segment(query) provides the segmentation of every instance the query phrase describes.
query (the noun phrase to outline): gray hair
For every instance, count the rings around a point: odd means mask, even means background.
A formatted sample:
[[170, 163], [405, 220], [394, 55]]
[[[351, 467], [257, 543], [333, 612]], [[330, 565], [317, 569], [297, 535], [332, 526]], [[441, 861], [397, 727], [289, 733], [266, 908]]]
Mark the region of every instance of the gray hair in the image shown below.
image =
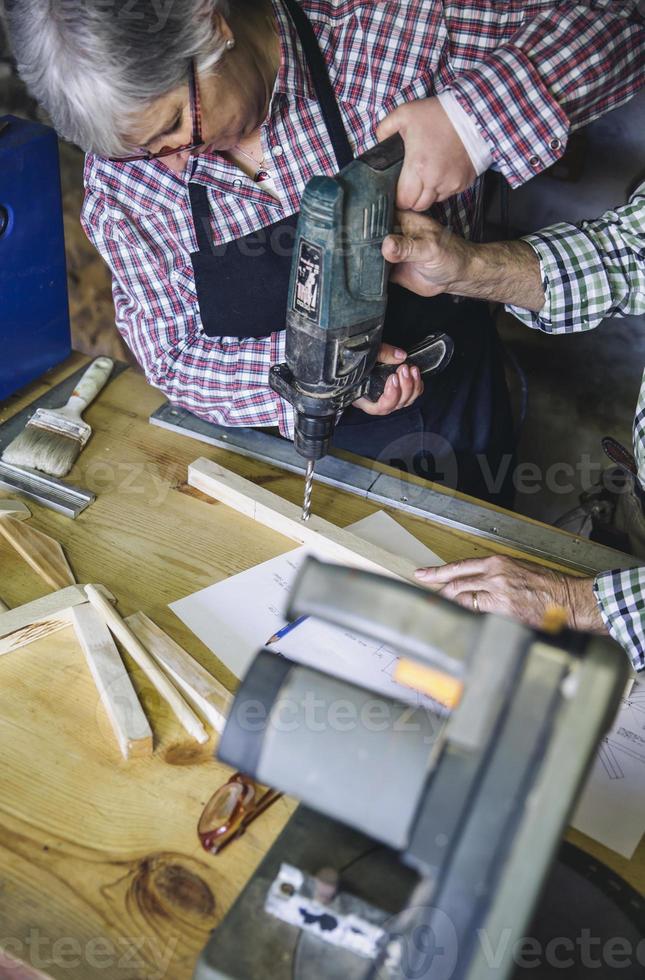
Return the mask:
[[212, 71], [224, 51], [224, 39], [217, 33], [212, 16], [216, 10], [228, 15], [228, 0], [5, 0], [10, 38], [20, 74], [34, 98], [44, 107], [60, 135], [84, 149], [104, 157], [129, 155], [133, 149], [123, 138], [132, 119], [153, 101], [187, 81], [190, 60], [194, 58], [198, 72]]

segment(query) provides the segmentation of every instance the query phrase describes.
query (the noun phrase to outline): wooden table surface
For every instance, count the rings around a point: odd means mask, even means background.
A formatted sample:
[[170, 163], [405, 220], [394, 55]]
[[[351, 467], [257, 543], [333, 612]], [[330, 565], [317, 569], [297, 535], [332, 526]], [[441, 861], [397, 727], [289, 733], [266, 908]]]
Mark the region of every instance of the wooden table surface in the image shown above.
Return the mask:
[[[0, 975], [15, 980], [39, 975], [109, 980], [189, 980], [197, 956], [292, 811], [293, 803], [283, 800], [252, 826], [245, 836], [216, 859], [202, 851], [195, 830], [204, 804], [230, 772], [213, 758], [214, 739], [203, 747], [193, 743], [126, 659], [155, 733], [153, 758], [122, 760], [71, 628], [0, 658], [0, 943], [6, 959]], [[294, 543], [185, 487], [187, 464], [202, 454], [296, 502], [302, 498], [301, 478], [149, 425], [148, 419], [163, 397], [130, 369], [108, 385], [85, 415], [95, 434], [68, 479], [97, 493], [97, 501], [74, 522], [32, 503], [33, 524], [61, 541], [79, 582], [101, 582], [115, 594], [123, 616], [141, 609], [232, 689], [235, 679], [168, 609], [167, 603], [292, 548]], [[483, 542], [396, 512], [396, 519], [445, 559], [493, 553]], [[45, 594], [46, 586], [2, 541], [0, 545], [0, 596], [12, 607]], [[354, 496], [317, 484], [313, 510], [342, 527], [378, 509]], [[645, 882], [645, 839], [630, 862], [578, 834], [571, 838], [642, 889]], [[77, 368], [85, 360], [77, 355], [0, 408], [0, 422]], [[31, 966], [18, 973], [13, 958]]]

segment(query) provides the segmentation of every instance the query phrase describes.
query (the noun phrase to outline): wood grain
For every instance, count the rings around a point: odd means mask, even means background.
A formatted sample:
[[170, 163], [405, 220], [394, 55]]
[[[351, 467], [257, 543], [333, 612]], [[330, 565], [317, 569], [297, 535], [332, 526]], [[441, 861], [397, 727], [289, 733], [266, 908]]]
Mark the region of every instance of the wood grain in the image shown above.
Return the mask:
[[180, 646], [148, 617], [143, 612], [138, 612], [126, 618], [126, 623], [145, 648], [169, 675], [171, 679], [197, 711], [218, 733], [222, 733], [233, 697], [231, 693]]
[[414, 573], [416, 565], [409, 560], [393, 554], [313, 514], [306, 523], [301, 520], [301, 508], [239, 476], [220, 465], [201, 457], [190, 465], [188, 471], [189, 485], [233, 508], [238, 512], [300, 544], [306, 545], [329, 560], [352, 565], [371, 571], [392, 575], [415, 582]]
[[126, 759], [133, 757], [153, 755], [153, 737], [151, 729], [125, 667], [110, 633], [100, 616], [89, 602], [72, 608], [72, 621], [76, 635], [104, 706], [122, 755]]
[[22, 523], [14, 517], [3, 516], [0, 520], [0, 533], [5, 539], [28, 564], [52, 589], [60, 589], [76, 583], [76, 579], [68, 563], [60, 543], [48, 535], [25, 523]]
[[[155, 733], [154, 757], [124, 761], [114, 750], [109, 722], [71, 626], [30, 645], [28, 656], [5, 657], [0, 660], [0, 848], [3, 937], [12, 937], [26, 962], [34, 955], [28, 943], [34, 929], [49, 940], [68, 936], [82, 949], [81, 964], [73, 970], [59, 959], [44, 971], [57, 980], [147, 980], [162, 974], [165, 980], [190, 980], [200, 951], [283, 826], [294, 805], [283, 799], [251, 826], [242, 839], [214, 858], [201, 851], [195, 830], [205, 803], [231, 772], [213, 757], [214, 741], [198, 746], [177, 724], [173, 714], [125, 652], [129, 673]], [[97, 493], [97, 501], [74, 522], [34, 504], [37, 525], [62, 542], [80, 581], [101, 581], [118, 597], [123, 616], [142, 610], [231, 691], [237, 682], [220, 661], [169, 611], [168, 603], [295, 547], [293, 541], [185, 486], [187, 467], [204, 448], [196, 440], [149, 425], [147, 419], [164, 397], [130, 370], [108, 385], [86, 414], [94, 435], [68, 479]], [[521, 552], [450, 530], [423, 519], [390, 511], [394, 518], [446, 561], [495, 553], [522, 557]], [[209, 447], [209, 457], [297, 506], [302, 502], [302, 479], [285, 471]], [[378, 510], [380, 506], [321, 484], [314, 493], [314, 512], [341, 528]], [[12, 608], [38, 598], [39, 580], [10, 548], [2, 547], [2, 595]], [[638, 890], [645, 888], [645, 841], [630, 862], [574, 833], [574, 839], [625, 877]], [[16, 411], [86, 362], [76, 354], [58, 370], [47, 374], [10, 405]], [[88, 954], [97, 938], [106, 941], [107, 954], [92, 961]]]

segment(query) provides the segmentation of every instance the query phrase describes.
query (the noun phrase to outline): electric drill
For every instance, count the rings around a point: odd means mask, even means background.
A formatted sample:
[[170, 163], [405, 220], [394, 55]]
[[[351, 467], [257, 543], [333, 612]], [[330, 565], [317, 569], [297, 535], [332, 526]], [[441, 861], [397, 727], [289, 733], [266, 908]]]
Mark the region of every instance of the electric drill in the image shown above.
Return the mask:
[[[376, 365], [387, 305], [387, 265], [380, 250], [384, 238], [392, 229], [396, 186], [404, 157], [404, 143], [396, 134], [348, 164], [336, 177], [318, 176], [308, 181], [302, 198], [291, 271], [286, 328], [286, 361], [270, 368], [270, 386], [293, 405], [295, 412], [294, 445], [307, 461], [303, 521], [309, 518], [315, 461], [327, 455], [336, 423], [342, 411], [362, 396], [378, 401], [388, 377], [399, 365]], [[418, 366], [423, 375], [445, 368], [453, 352], [452, 340], [444, 334], [432, 334], [410, 354], [406, 363]]]

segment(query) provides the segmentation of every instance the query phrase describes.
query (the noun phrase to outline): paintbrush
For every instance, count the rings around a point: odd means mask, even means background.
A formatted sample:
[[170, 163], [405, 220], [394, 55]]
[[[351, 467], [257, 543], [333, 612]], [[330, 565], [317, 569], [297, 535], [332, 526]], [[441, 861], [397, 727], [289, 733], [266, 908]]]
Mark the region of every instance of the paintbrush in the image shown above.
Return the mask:
[[113, 367], [113, 361], [106, 357], [98, 357], [83, 375], [66, 404], [58, 409], [38, 408], [23, 430], [6, 448], [2, 456], [4, 462], [16, 466], [39, 470], [56, 477], [66, 476], [92, 434], [91, 426], [82, 420], [81, 414], [106, 384]]

